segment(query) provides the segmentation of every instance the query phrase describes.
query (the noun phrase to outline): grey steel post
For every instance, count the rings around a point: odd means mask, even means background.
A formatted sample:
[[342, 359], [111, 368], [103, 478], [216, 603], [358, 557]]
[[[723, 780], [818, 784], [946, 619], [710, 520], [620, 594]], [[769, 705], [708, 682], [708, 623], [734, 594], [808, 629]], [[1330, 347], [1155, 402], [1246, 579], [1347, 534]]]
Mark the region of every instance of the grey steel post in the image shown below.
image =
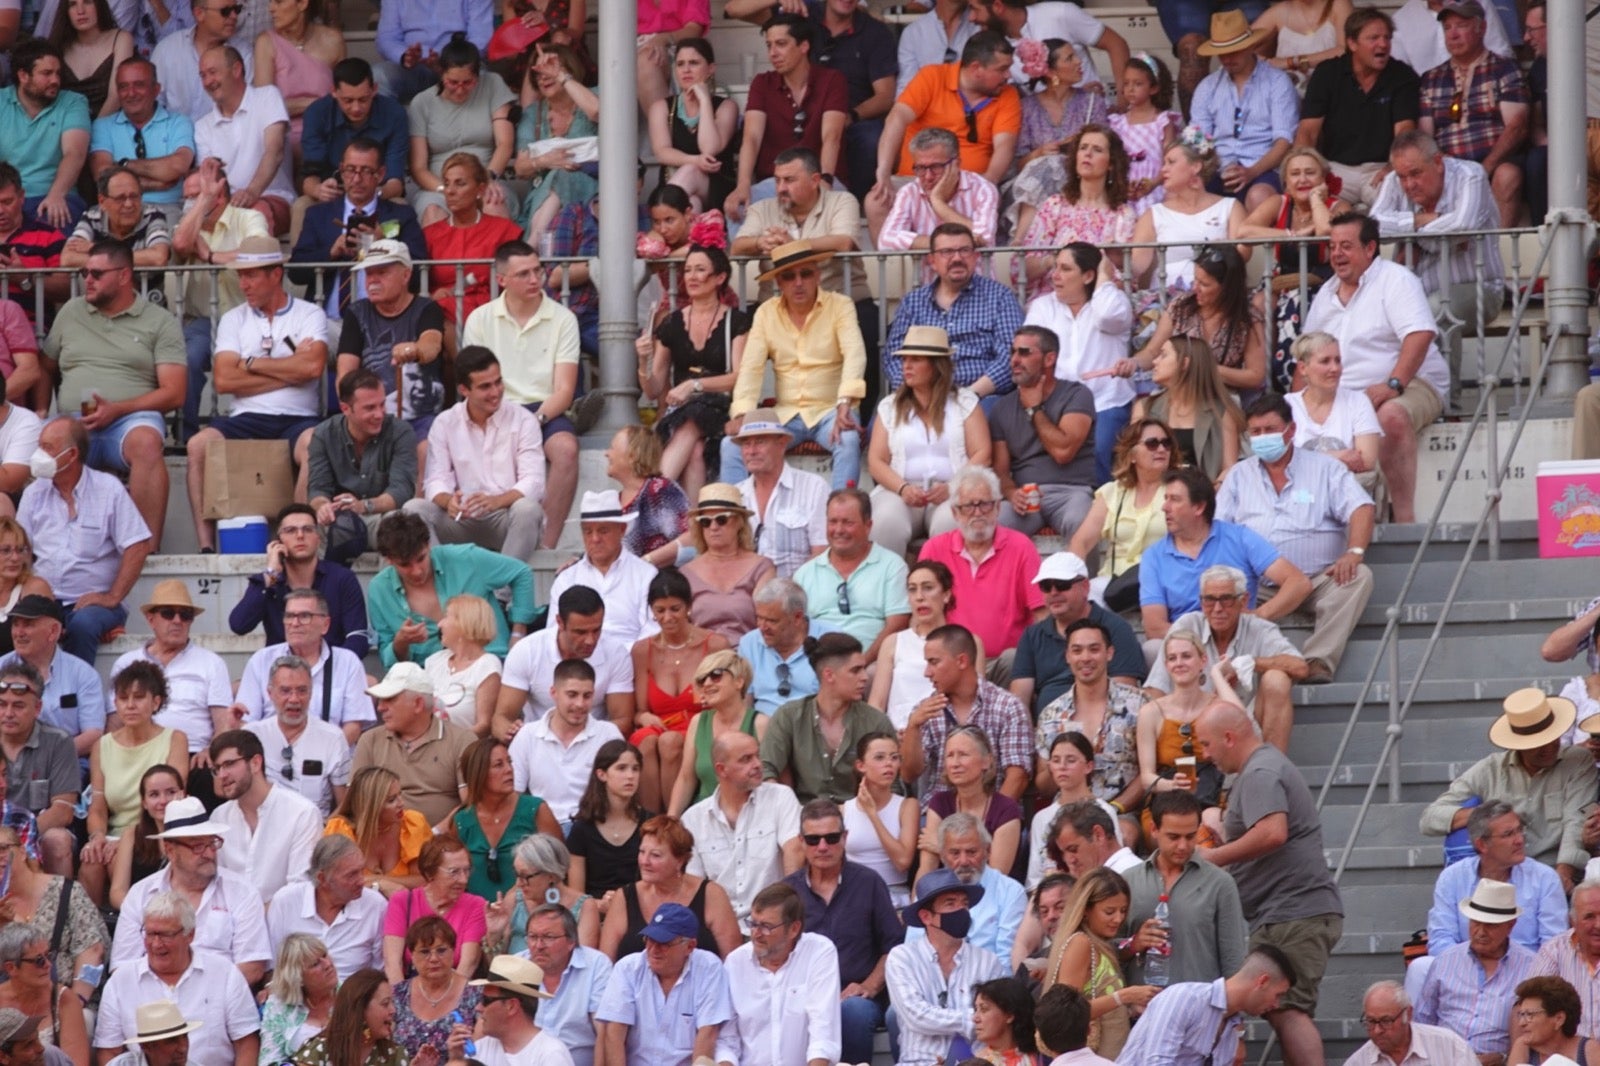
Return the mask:
[[598, 385], [605, 398], [605, 406], [593, 432], [609, 437], [620, 427], [637, 422], [637, 357], [633, 345], [638, 331], [636, 303], [632, 278], [636, 220], [636, 172], [639, 142], [636, 97], [635, 7], [621, 0], [600, 0], [601, 13], [613, 16], [598, 19], [598, 67], [602, 99], [612, 102], [599, 125], [599, 151], [602, 164], [599, 175], [599, 277], [594, 279], [600, 294]]
[[1548, 60], [1549, 198], [1553, 245], [1545, 297], [1546, 316], [1557, 340], [1547, 379], [1547, 398], [1568, 400], [1588, 381], [1586, 349], [1589, 294], [1586, 285], [1586, 253], [1592, 226], [1586, 211], [1587, 138], [1586, 123], [1586, 95], [1600, 92], [1600, 86], [1586, 86], [1585, 47], [1600, 49], [1600, 20], [1585, 21], [1588, 4], [1583, 0], [1548, 0]]

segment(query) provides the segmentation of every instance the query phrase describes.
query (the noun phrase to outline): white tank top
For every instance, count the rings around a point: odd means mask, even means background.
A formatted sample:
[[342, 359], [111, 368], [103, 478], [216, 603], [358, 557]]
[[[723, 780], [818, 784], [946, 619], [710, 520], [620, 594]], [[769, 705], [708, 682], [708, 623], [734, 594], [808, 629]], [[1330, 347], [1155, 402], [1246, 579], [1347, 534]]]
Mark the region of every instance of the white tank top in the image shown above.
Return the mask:
[[924, 656], [925, 639], [908, 628], [896, 633], [894, 663], [888, 705], [885, 712], [897, 730], [903, 732], [915, 706], [933, 692], [932, 685], [925, 676], [926, 664]]
[[[852, 798], [842, 807], [843, 825], [848, 834], [846, 841], [846, 858], [879, 874], [890, 888], [892, 897], [898, 906], [902, 897], [909, 896], [906, 887], [907, 873], [898, 870], [890, 860], [869, 818], [860, 808], [858, 799]], [[893, 832], [899, 827], [900, 809], [906, 798], [898, 795], [892, 795], [887, 806], [879, 812], [879, 818]]]

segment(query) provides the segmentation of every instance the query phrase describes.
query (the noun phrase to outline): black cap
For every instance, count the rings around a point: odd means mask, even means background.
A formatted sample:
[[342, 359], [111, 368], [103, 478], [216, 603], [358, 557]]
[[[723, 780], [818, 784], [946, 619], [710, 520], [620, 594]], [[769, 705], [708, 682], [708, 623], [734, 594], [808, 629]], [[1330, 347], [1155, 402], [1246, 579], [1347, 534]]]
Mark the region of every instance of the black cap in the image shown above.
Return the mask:
[[51, 618], [61, 623], [65, 623], [65, 613], [59, 604], [52, 598], [37, 594], [23, 596], [9, 612], [9, 616], [33, 619], [42, 618]]

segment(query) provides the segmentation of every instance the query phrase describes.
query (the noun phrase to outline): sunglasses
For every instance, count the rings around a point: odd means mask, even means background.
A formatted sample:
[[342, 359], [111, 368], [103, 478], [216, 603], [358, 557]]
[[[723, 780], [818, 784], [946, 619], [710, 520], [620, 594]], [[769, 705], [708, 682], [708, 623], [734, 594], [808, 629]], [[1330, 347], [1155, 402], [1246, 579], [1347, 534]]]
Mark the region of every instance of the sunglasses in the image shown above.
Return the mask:
[[219, 14], [225, 18], [238, 16], [243, 13], [244, 8], [242, 4], [233, 4], [214, 9]]
[[793, 128], [792, 132], [794, 137], [798, 138], [802, 136], [804, 132], [804, 128], [808, 117], [807, 113], [803, 108], [794, 112], [793, 123]]
[[809, 280], [818, 276], [819, 272], [815, 267], [804, 267], [777, 275], [777, 280], [781, 283], [791, 283], [796, 280]]
[[840, 612], [845, 615], [851, 614], [851, 603], [849, 593], [848, 582], [841, 581], [838, 587], [838, 593], [837, 606]]
[[502, 873], [497, 846], [491, 846], [486, 857], [485, 871], [489, 880], [498, 883], [502, 878]]
[[192, 622], [198, 613], [192, 608], [184, 608], [164, 606], [153, 609], [152, 613], [167, 621], [179, 619], [185, 622]]
[[142, 130], [136, 128], [133, 135], [133, 141], [135, 152], [135, 157], [140, 160], [147, 158], [147, 147]]
[[51, 965], [51, 961], [49, 955], [44, 953], [35, 956], [18, 958], [17, 962], [30, 964], [40, 969], [48, 969]]
[[814, 847], [824, 843], [831, 845], [838, 845], [844, 836], [841, 830], [827, 833], [811, 834], [803, 834], [802, 838], [806, 846]]
[[709, 681], [719, 681], [730, 674], [729, 670], [725, 668], [715, 668], [696, 678], [697, 683], [703, 683]]
[[85, 267], [79, 270], [80, 277], [97, 281], [108, 275], [124, 268], [119, 267], [96, 269]]
[[700, 528], [705, 529], [715, 526], [719, 528], [726, 526], [733, 520], [734, 516], [726, 513], [721, 514], [711, 515], [697, 517], [697, 521]]
[[1140, 443], [1149, 451], [1161, 450], [1171, 451], [1173, 447], [1173, 442], [1171, 438], [1152, 437], [1144, 438]]
[[792, 671], [789, 663], [779, 663], [776, 669], [778, 680], [777, 692], [780, 698], [786, 698], [790, 696], [792, 691]]
[[1086, 579], [1077, 578], [1068, 580], [1046, 579], [1038, 582], [1039, 589], [1045, 593], [1068, 591]]
[[1233, 136], [1237, 138], [1242, 135], [1244, 127], [1244, 107], [1241, 105], [1235, 107], [1234, 114]]
[[292, 782], [295, 777], [295, 773], [293, 765], [293, 759], [294, 753], [292, 745], [283, 747], [280, 757], [283, 761], [281, 773], [286, 782]]
[[1192, 756], [1196, 753], [1193, 741], [1193, 723], [1185, 722], [1179, 725], [1179, 732], [1182, 742], [1180, 751], [1182, 756]]
[[23, 681], [8, 681], [4, 682], [0, 682], [0, 692], [11, 693], [9, 694], [20, 695], [25, 693], [29, 694], [38, 695], [37, 691], [29, 684]]
[[974, 110], [964, 111], [967, 129], [967, 139], [968, 143], [975, 144], [979, 144], [979, 132], [977, 112]]

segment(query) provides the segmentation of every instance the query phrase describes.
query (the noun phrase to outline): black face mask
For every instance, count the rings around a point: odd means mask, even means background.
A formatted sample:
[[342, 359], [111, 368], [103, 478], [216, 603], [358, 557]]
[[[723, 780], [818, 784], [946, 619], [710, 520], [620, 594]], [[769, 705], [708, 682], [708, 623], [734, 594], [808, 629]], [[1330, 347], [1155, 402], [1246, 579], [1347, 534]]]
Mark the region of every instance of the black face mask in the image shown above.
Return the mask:
[[972, 916], [969, 909], [964, 908], [957, 911], [943, 913], [939, 915], [939, 923], [938, 928], [947, 935], [958, 940], [965, 940], [971, 930], [972, 922]]

